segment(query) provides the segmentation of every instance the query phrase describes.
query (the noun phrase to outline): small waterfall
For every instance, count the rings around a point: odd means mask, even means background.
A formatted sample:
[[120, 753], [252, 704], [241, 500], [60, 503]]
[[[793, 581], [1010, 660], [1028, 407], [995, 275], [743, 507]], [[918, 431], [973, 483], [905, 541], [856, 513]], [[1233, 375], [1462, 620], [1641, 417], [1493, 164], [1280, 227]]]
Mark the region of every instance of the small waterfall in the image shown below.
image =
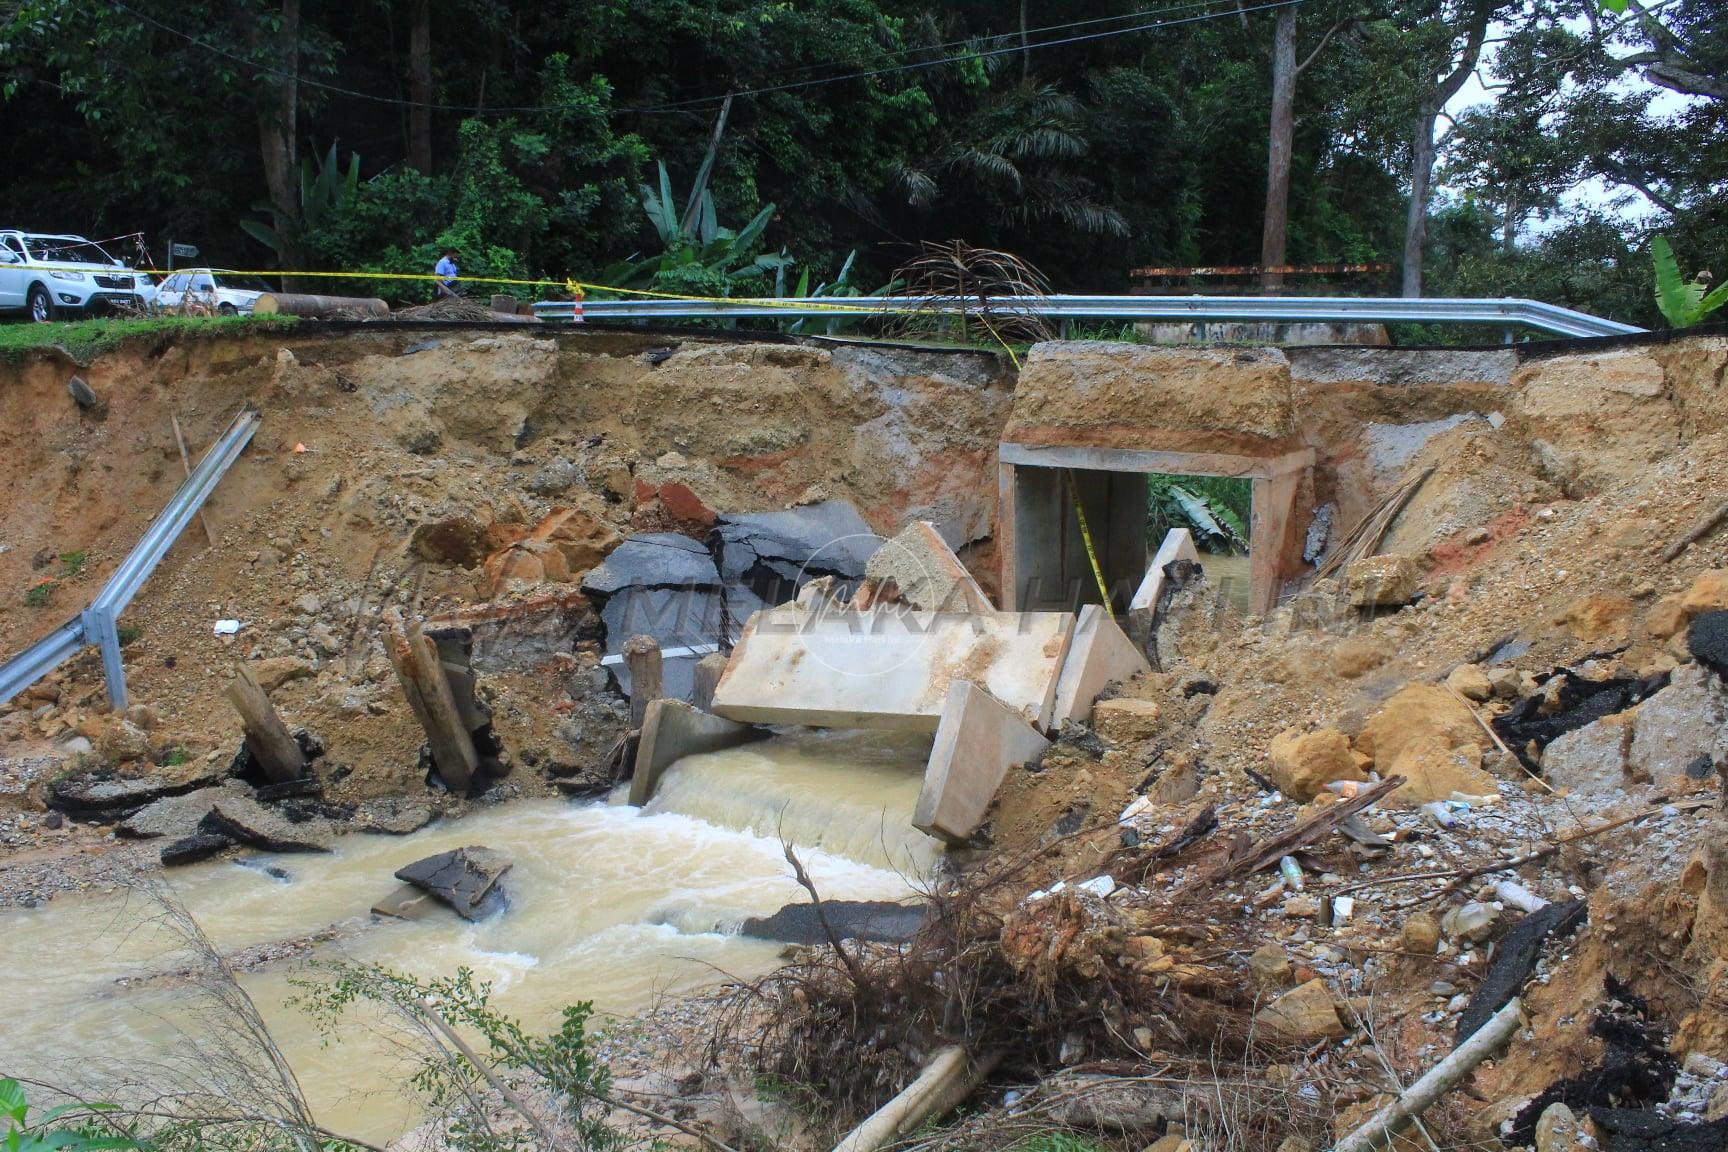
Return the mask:
[[821, 850], [869, 865], [899, 871], [912, 880], [928, 875], [941, 853], [939, 842], [912, 827], [911, 821], [932, 739], [926, 735], [870, 731], [795, 730], [758, 743], [682, 759], [666, 771], [646, 812], [676, 812], [712, 824]]

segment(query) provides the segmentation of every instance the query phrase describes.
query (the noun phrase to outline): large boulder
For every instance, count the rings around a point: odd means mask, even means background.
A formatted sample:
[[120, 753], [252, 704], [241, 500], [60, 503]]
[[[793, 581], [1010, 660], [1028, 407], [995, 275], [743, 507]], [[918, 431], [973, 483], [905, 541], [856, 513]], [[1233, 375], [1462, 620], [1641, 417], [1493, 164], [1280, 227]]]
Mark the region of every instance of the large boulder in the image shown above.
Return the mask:
[[1420, 572], [1412, 556], [1387, 554], [1367, 557], [1353, 561], [1344, 569], [1345, 584], [1351, 605], [1358, 608], [1397, 607], [1408, 603], [1415, 597]]
[[1587, 491], [1614, 482], [1631, 467], [1658, 459], [1679, 445], [1680, 420], [1668, 390], [1663, 366], [1644, 349], [1628, 349], [1594, 354], [1565, 355], [1529, 361], [1514, 374], [1511, 412], [1524, 426], [1523, 431], [1577, 462], [1577, 474], [1569, 482]]
[[1543, 776], [1551, 785], [1578, 796], [1602, 795], [1623, 789], [1630, 781], [1627, 775], [1628, 755], [1634, 732], [1635, 712], [1629, 711], [1611, 715], [1555, 738], [1543, 749], [1541, 757]]
[[467, 846], [421, 859], [395, 872], [395, 878], [417, 887], [450, 907], [466, 920], [478, 921], [503, 911], [509, 902], [499, 880], [510, 870], [513, 862], [501, 852], [481, 846]]
[[1331, 993], [1322, 979], [1317, 977], [1283, 994], [1254, 1016], [1255, 1024], [1269, 1033], [1276, 1039], [1294, 1043], [1313, 1043], [1321, 1040], [1342, 1038], [1348, 1031], [1341, 1020]]
[[1490, 795], [1498, 793], [1498, 784], [1481, 766], [1481, 750], [1474, 744], [1450, 744], [1435, 735], [1422, 735], [1403, 743], [1385, 774], [1404, 776], [1406, 782], [1396, 791], [1396, 798], [1413, 805], [1446, 799], [1457, 793], [1473, 796]]
[[1268, 750], [1267, 770], [1270, 778], [1286, 796], [1305, 802], [1324, 790], [1327, 784], [1336, 781], [1365, 781], [1366, 777], [1351, 752], [1349, 739], [1342, 733], [1329, 728], [1306, 733], [1291, 727], [1274, 738]]
[[1394, 695], [1368, 721], [1356, 739], [1356, 748], [1370, 757], [1383, 775], [1387, 774], [1406, 744], [1423, 737], [1432, 737], [1448, 748], [1471, 746], [1480, 750], [1487, 739], [1468, 707], [1442, 687], [1414, 683]]
[[1690, 663], [1675, 670], [1668, 685], [1639, 704], [1627, 758], [1629, 768], [1637, 778], [1663, 784], [1688, 776], [1709, 775], [1715, 763], [1728, 753], [1728, 692], [1719, 678], [1700, 665]]

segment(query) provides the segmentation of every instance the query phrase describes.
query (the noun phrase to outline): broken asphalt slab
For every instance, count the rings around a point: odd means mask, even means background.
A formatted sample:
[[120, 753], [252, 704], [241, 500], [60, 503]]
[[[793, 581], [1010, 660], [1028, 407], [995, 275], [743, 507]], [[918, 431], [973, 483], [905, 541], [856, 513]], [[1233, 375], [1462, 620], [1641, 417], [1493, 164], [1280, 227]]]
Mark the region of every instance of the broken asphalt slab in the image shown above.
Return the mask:
[[722, 515], [710, 538], [726, 585], [748, 587], [767, 602], [775, 604], [790, 600], [806, 580], [831, 575], [850, 582], [864, 578], [867, 562], [882, 541], [848, 501], [832, 500], [774, 512]]
[[751, 917], [744, 921], [740, 933], [747, 937], [800, 945], [821, 945], [829, 940], [821, 922], [824, 917], [839, 939], [900, 944], [910, 940], [927, 918], [927, 909], [921, 905], [908, 905], [885, 901], [824, 900], [820, 906], [810, 903], [786, 905], [769, 917]]
[[297, 824], [277, 811], [246, 797], [224, 797], [217, 800], [202, 823], [201, 830], [226, 836], [238, 842], [269, 852], [326, 852], [330, 850], [327, 841], [330, 827], [320, 819]]
[[415, 886], [447, 905], [468, 921], [478, 921], [503, 911], [508, 905], [507, 895], [498, 882], [512, 867], [512, 861], [502, 853], [482, 846], [467, 846], [421, 859], [394, 872], [397, 879]]

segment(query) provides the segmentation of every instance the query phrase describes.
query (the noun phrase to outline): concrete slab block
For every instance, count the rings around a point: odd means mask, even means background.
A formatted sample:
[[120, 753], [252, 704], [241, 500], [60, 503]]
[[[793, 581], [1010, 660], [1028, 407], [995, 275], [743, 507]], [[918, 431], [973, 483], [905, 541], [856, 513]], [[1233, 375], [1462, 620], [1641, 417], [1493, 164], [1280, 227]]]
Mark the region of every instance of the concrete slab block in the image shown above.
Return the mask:
[[1090, 718], [1096, 697], [1111, 683], [1128, 679], [1138, 673], [1151, 670], [1143, 653], [1101, 605], [1085, 605], [1080, 611], [1076, 628], [1058, 681], [1050, 727], [1050, 731], [1059, 731], [1063, 721], [1085, 722]]
[[1068, 613], [977, 614], [920, 612], [899, 606], [882, 606], [866, 612], [828, 608], [812, 612], [791, 604], [756, 614], [744, 631], [714, 696], [714, 714], [739, 722], [936, 732], [951, 683], [964, 680], [981, 686], [1030, 724], [1047, 727], [1075, 619]]
[[1129, 611], [1130, 630], [1137, 638], [1150, 636], [1167, 565], [1179, 559], [1199, 564], [1199, 555], [1188, 529], [1176, 528], [1168, 532], [1147, 570], [1145, 577], [1130, 602]]
[[767, 733], [746, 724], [737, 723], [706, 713], [681, 700], [662, 698], [648, 704], [637, 749], [628, 803], [637, 806], [647, 804], [661, 776], [673, 763], [686, 756], [717, 751], [766, 737]]
[[920, 831], [953, 842], [965, 841], [978, 827], [1009, 769], [1037, 757], [1048, 743], [1014, 710], [970, 682], [956, 680], [948, 688], [939, 725], [912, 822]]
[[969, 572], [929, 521], [914, 521], [876, 550], [867, 563], [866, 576], [880, 584], [893, 583], [905, 603], [916, 609], [931, 611], [990, 613], [995, 609]]

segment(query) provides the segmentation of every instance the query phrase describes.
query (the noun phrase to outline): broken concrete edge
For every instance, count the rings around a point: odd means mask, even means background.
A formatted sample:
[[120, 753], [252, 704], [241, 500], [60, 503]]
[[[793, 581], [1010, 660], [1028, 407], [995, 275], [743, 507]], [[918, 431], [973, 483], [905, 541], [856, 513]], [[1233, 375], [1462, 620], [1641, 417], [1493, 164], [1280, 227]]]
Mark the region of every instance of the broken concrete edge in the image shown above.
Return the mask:
[[1087, 604], [1081, 609], [1057, 683], [1048, 731], [1057, 733], [1065, 722], [1083, 723], [1090, 719], [1096, 698], [1111, 684], [1150, 670], [1150, 665], [1143, 653], [1101, 605]]
[[1015, 766], [1035, 759], [1049, 744], [1022, 716], [978, 686], [966, 681], [954, 681], [949, 687], [912, 822], [918, 830], [952, 843], [962, 843], [978, 828], [1007, 773]]
[[723, 718], [746, 723], [889, 729], [933, 734], [939, 726], [949, 685], [956, 680], [971, 680], [1040, 729], [1049, 728], [1059, 674], [1071, 644], [1075, 617], [1066, 611], [989, 615], [921, 612], [900, 606], [863, 612], [848, 609], [813, 611], [790, 605], [755, 613], [749, 621], [716, 688], [712, 711]]
[[1173, 528], [1167, 533], [1130, 602], [1128, 615], [1131, 633], [1143, 644], [1152, 634], [1155, 624], [1155, 614], [1168, 565], [1178, 559], [1199, 564], [1199, 554], [1194, 544], [1191, 533], [1185, 528]]
[[866, 563], [866, 577], [879, 583], [892, 582], [899, 593], [899, 599], [914, 608], [928, 611], [994, 614], [996, 609], [963, 563], [949, 546], [935, 525], [931, 521], [913, 520], [893, 537], [879, 546]]
[[718, 751], [765, 738], [770, 734], [749, 724], [740, 723], [707, 713], [682, 700], [662, 697], [648, 705], [638, 743], [629, 797], [629, 804], [640, 807], [650, 800], [661, 776], [674, 763], [686, 756]]

